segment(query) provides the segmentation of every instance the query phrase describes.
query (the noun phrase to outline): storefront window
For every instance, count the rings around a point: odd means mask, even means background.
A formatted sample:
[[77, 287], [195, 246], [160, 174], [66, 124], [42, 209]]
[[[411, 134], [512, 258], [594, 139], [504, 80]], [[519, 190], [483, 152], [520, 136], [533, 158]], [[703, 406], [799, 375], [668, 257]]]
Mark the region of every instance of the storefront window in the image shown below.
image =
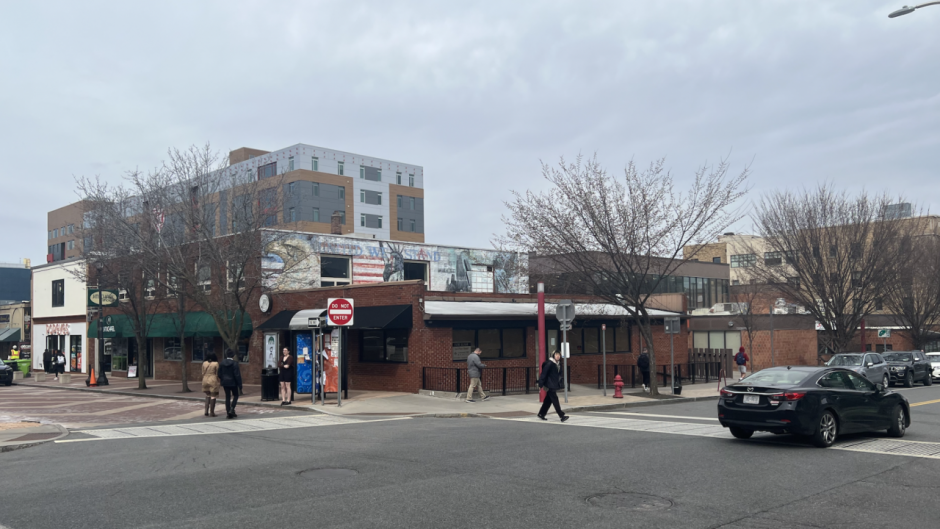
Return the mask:
[[69, 350], [70, 364], [70, 370], [73, 372], [81, 372], [83, 359], [82, 354], [82, 336], [70, 336], [70, 346]]
[[615, 351], [615, 340], [614, 336], [615, 328], [609, 325], [604, 331], [604, 347], [607, 353], [611, 353]]
[[632, 343], [631, 339], [630, 326], [624, 326], [615, 328], [615, 343], [614, 347], [616, 352], [630, 352]]
[[179, 338], [164, 338], [164, 360], [169, 361], [182, 361], [182, 349], [180, 346], [180, 342]]
[[468, 355], [477, 347], [481, 348], [481, 358], [486, 359], [525, 357], [525, 328], [510, 328], [508, 329], [452, 329], [453, 361], [465, 361]]
[[525, 356], [525, 329], [502, 329], [502, 356], [506, 358], [516, 358]]
[[376, 330], [372, 331], [361, 331], [361, 351], [360, 360], [364, 362], [383, 362], [406, 363], [408, 358], [408, 330], [389, 330], [385, 331]]
[[194, 338], [193, 343], [192, 362], [203, 362], [210, 353], [214, 352], [214, 338]]
[[480, 358], [499, 358], [501, 352], [500, 333], [500, 329], [481, 329], [477, 331], [477, 347], [481, 348]]
[[128, 339], [112, 339], [110, 340], [106, 340], [105, 345], [106, 354], [110, 348], [111, 360], [111, 367], [112, 371], [127, 371], [127, 367]]
[[599, 341], [599, 336], [600, 328], [584, 328], [584, 354], [595, 354], [600, 352]]

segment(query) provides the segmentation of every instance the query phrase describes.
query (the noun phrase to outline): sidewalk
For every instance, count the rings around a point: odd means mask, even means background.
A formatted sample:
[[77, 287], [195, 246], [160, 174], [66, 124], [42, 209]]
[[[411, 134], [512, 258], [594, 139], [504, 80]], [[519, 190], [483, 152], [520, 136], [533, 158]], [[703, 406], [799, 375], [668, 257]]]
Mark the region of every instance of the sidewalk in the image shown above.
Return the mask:
[[[244, 396], [239, 397], [239, 405], [270, 406], [282, 409], [339, 415], [401, 415], [447, 417], [482, 416], [513, 416], [535, 414], [539, 408], [538, 393], [502, 396], [494, 394], [485, 402], [465, 403], [463, 393], [456, 399], [453, 393], [419, 394], [350, 390], [341, 407], [337, 407], [335, 395], [328, 396], [326, 404], [311, 404], [311, 395], [295, 394], [294, 405], [281, 407], [279, 401], [263, 402], [260, 398], [260, 385], [244, 385]], [[719, 385], [716, 380], [711, 382], [683, 386], [681, 396], [662, 395], [658, 398], [651, 398], [639, 388], [624, 387], [623, 398], [615, 400], [613, 387], [608, 387], [606, 398], [597, 386], [572, 384], [567, 404], [561, 391], [559, 397], [566, 412], [597, 411], [622, 407], [643, 406], [693, 401], [708, 398], [717, 398]], [[181, 381], [147, 380], [147, 390], [139, 390], [137, 379], [111, 378], [110, 385], [91, 389], [85, 386], [85, 378], [73, 377], [71, 384], [64, 384], [47, 378], [45, 382], [36, 382], [34, 378], [17, 381], [21, 387], [39, 387], [131, 396], [202, 401], [204, 397], [198, 382], [190, 382], [191, 393], [181, 393]], [[670, 390], [661, 386], [661, 393]]]
[[0, 453], [27, 447], [57, 439], [68, 434], [68, 430], [61, 426], [53, 424], [41, 424], [34, 422], [0, 422]]

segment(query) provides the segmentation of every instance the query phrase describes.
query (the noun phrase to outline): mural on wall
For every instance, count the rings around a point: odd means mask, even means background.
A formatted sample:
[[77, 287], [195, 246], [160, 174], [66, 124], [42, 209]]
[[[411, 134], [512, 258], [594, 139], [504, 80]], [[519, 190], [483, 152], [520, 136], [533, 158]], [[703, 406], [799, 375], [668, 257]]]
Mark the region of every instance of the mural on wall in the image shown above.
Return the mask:
[[401, 281], [405, 279], [405, 263], [411, 261], [428, 263], [429, 290], [447, 292], [481, 292], [528, 293], [527, 256], [523, 254], [490, 250], [463, 249], [430, 245], [372, 240], [358, 240], [352, 238], [299, 233], [286, 237], [282, 234], [267, 244], [262, 266], [267, 288], [284, 291], [320, 287], [320, 254], [351, 257], [352, 284], [366, 284]]

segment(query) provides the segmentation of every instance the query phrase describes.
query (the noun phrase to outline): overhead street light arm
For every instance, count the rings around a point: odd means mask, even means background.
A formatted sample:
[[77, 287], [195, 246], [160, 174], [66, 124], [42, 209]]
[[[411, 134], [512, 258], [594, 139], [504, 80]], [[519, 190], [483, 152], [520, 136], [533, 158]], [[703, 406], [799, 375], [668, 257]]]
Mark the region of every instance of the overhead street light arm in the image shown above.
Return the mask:
[[911, 7], [912, 6], [905, 6], [893, 12], [888, 15], [889, 18], [894, 18], [911, 13], [918, 9], [932, 5], [940, 5], [940, 1], [934, 1]]

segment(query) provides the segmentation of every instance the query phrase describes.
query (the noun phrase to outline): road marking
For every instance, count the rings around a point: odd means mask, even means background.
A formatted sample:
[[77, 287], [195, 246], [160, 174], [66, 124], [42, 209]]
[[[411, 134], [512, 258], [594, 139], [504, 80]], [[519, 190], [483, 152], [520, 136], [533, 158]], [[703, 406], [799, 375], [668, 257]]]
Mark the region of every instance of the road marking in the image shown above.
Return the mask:
[[[726, 439], [734, 439], [727, 429], [718, 425], [632, 419], [610, 418], [581, 415], [570, 415], [568, 421], [564, 424], [558, 421], [543, 421], [535, 417], [517, 418], [494, 418], [500, 420], [532, 423], [558, 427], [578, 426], [646, 432]], [[838, 450], [923, 458], [940, 459], [940, 442], [908, 441], [891, 438], [853, 438], [846, 441], [839, 441], [829, 449]], [[776, 436], [768, 437], [761, 436], [751, 440], [764, 443], [781, 444], [791, 444], [790, 442], [781, 440]]]
[[925, 405], [929, 404], [940, 403], [940, 399], [935, 399], [937, 400], [933, 400], [910, 404], [911, 407]]
[[117, 439], [164, 437], [255, 432], [276, 430], [377, 422], [411, 419], [408, 417], [399, 417], [369, 420], [358, 420], [327, 415], [305, 416], [253, 419], [222, 422], [210, 422], [170, 425], [160, 425], [145, 427], [136, 427], [80, 430], [73, 432], [93, 436], [85, 439], [65, 439], [57, 442], [65, 443]]
[[659, 417], [663, 418], [684, 419], [698, 420], [717, 421], [720, 419], [716, 418], [708, 418], [702, 417], [682, 416], [668, 415], [656, 414], [636, 413], [630, 412], [603, 412], [606, 413], [620, 415], [636, 416], [645, 417]]

